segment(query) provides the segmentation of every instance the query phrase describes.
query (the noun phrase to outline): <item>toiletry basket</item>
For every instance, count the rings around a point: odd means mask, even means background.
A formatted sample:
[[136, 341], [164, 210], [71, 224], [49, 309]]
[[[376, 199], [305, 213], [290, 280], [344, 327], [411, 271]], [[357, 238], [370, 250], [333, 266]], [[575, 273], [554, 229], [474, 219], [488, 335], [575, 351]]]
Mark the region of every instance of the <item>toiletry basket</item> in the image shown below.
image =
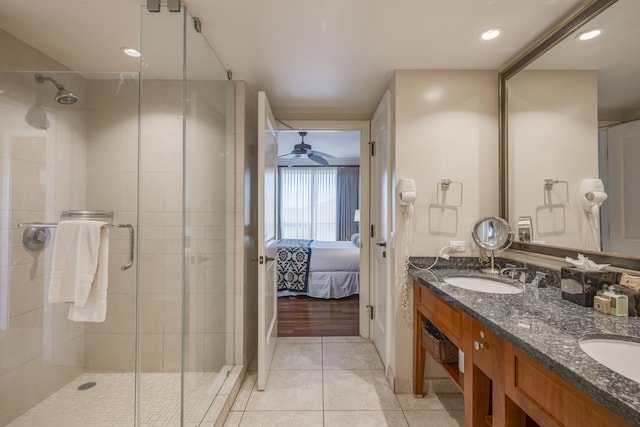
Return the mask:
[[426, 319], [422, 321], [422, 341], [424, 346], [432, 357], [439, 363], [458, 363], [458, 348], [430, 322]]

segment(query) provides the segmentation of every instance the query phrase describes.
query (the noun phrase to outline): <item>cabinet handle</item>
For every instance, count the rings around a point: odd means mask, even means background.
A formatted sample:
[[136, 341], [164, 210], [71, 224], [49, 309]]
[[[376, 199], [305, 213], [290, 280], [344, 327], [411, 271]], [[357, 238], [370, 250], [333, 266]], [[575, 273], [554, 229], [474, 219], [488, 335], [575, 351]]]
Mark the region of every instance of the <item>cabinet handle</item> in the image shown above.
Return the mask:
[[484, 348], [484, 344], [482, 342], [474, 341], [474, 348], [475, 350], [479, 350]]

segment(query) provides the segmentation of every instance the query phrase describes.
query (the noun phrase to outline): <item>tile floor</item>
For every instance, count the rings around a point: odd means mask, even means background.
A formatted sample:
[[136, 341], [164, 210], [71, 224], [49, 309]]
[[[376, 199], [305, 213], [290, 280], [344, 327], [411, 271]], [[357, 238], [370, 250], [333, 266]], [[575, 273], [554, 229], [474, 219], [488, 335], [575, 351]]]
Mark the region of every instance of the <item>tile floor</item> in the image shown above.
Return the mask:
[[357, 337], [305, 337], [301, 338], [279, 338], [266, 390], [261, 392], [255, 389], [256, 372], [249, 373], [238, 394], [224, 425], [230, 427], [284, 426], [289, 427], [341, 426], [350, 427], [416, 426], [427, 427], [460, 427], [464, 425], [463, 399], [461, 393], [429, 394], [423, 398], [415, 398], [413, 394], [394, 394], [391, 387], [385, 378], [383, 366], [374, 346], [370, 341]]
[[[121, 427], [133, 425], [134, 397], [134, 373], [83, 373], [83, 374], [9, 424], [8, 427], [42, 427], [51, 425], [70, 427], [82, 426], [103, 427]], [[140, 425], [144, 427], [180, 426], [180, 373], [141, 373]], [[185, 404], [185, 414], [200, 412], [200, 420], [204, 414], [199, 408], [202, 404], [201, 399], [207, 396], [217, 377], [217, 373], [188, 373], [185, 379], [187, 388]], [[78, 386], [87, 382], [96, 382], [95, 386], [86, 390], [78, 390]], [[208, 396], [209, 402], [204, 402], [208, 408], [212, 396]]]

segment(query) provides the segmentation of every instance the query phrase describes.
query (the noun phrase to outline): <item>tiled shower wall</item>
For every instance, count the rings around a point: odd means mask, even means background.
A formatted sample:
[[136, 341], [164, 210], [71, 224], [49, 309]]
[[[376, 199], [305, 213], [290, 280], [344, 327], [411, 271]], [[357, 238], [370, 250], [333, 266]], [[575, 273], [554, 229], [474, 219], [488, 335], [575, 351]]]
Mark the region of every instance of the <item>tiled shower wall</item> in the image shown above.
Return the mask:
[[[114, 211], [114, 223], [136, 224], [138, 149], [138, 80], [136, 74], [124, 79], [89, 79], [88, 84], [89, 89], [88, 98], [89, 103], [87, 156], [87, 186], [86, 209]], [[85, 356], [84, 365], [86, 371], [133, 371], [135, 366], [136, 288], [136, 266], [123, 272], [120, 268], [128, 262], [129, 250], [129, 237], [127, 229], [110, 229], [109, 280], [106, 319], [104, 323], [87, 323], [85, 330]]]
[[[231, 81], [189, 82], [189, 100], [186, 124], [186, 192], [185, 196], [186, 246], [185, 354], [187, 370], [212, 372], [233, 361], [233, 214], [234, 150], [232, 137], [227, 131], [234, 116], [229, 113], [228, 98], [234, 94]], [[182, 81], [144, 80], [142, 84], [142, 105], [140, 161], [140, 225], [139, 229], [141, 329], [140, 361], [143, 372], [177, 372], [181, 368], [182, 296], [182, 208], [183, 202]], [[89, 206], [93, 209], [111, 209], [117, 212], [115, 221], [135, 224], [137, 148], [137, 116], [137, 104], [113, 95], [113, 86], [123, 82], [91, 82], [92, 114], [88, 152]], [[128, 247], [125, 230], [111, 230], [115, 253], [110, 263], [110, 277], [118, 279], [116, 286], [109, 288], [109, 312], [105, 323], [88, 326], [86, 336], [86, 368], [99, 371], [133, 370], [135, 333], [135, 275], [118, 270], [126, 261]]]
[[[52, 245], [42, 251], [27, 251], [22, 244], [23, 230], [16, 227], [19, 222], [57, 222], [61, 211], [71, 206], [84, 204], [86, 167], [85, 163], [87, 135], [85, 103], [81, 102], [68, 108], [61, 108], [54, 100], [55, 88], [36, 84], [33, 72], [0, 72], [0, 202], [0, 409], [0, 426], [4, 424], [70, 381], [82, 372], [84, 359], [84, 325], [68, 321], [66, 306], [45, 303], [48, 273], [50, 266]], [[1, 68], [6, 70], [17, 65], [27, 69], [35, 69], [35, 64], [46, 70], [62, 70], [63, 67], [4, 32], [0, 31], [0, 39], [3, 49]], [[41, 106], [46, 115], [48, 129], [38, 129], [27, 123], [26, 117], [36, 104]], [[66, 74], [64, 80], [81, 98], [87, 95], [84, 79]]]
[[186, 194], [185, 201], [188, 265], [186, 277], [187, 294], [185, 327], [186, 339], [186, 371], [218, 372], [223, 365], [234, 365], [235, 269], [235, 200], [236, 159], [235, 136], [235, 85], [232, 81], [197, 80], [188, 82], [186, 95], [188, 100], [186, 131]]

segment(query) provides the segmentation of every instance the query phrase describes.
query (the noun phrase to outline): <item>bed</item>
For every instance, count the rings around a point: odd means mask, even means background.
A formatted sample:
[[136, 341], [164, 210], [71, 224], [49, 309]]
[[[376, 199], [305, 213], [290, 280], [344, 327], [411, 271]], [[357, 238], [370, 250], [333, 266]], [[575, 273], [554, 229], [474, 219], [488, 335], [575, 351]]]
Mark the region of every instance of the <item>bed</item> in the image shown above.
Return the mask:
[[311, 240], [281, 239], [276, 242], [277, 249], [278, 297], [304, 295], [316, 298], [343, 298], [359, 293], [360, 248], [351, 241], [321, 241]]

